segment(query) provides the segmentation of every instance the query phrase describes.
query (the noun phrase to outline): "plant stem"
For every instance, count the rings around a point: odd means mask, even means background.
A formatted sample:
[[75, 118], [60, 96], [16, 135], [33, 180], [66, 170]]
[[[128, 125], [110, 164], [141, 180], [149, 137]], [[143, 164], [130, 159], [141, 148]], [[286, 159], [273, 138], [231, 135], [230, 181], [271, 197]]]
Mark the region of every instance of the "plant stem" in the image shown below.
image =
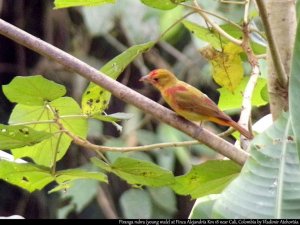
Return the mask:
[[267, 9], [266, 8], [265, 1], [261, 0], [257, 0], [256, 3], [258, 7], [261, 19], [263, 23], [265, 29], [266, 35], [271, 53], [272, 59], [273, 60], [277, 75], [278, 79], [280, 83], [283, 88], [287, 87], [288, 83], [288, 77], [281, 59], [277, 44], [276, 43], [275, 39], [272, 33], [272, 31], [268, 17]]

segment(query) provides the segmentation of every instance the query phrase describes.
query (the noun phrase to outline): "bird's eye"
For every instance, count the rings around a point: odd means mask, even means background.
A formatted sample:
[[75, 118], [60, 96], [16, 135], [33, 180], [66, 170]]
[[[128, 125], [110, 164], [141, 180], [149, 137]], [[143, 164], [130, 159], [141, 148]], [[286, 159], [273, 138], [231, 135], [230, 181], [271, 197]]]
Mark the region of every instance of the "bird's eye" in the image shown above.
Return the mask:
[[156, 82], [160, 81], [159, 80], [159, 78], [154, 78], [153, 80]]

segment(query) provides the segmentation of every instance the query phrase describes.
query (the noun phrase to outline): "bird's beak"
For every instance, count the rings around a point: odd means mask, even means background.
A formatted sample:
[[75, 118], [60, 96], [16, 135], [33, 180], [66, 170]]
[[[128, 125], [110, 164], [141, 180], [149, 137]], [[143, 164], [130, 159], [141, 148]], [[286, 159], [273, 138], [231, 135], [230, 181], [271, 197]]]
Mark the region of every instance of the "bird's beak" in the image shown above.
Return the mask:
[[149, 76], [147, 75], [148, 76], [143, 76], [143, 77], [139, 79], [139, 81], [144, 82], [149, 82]]

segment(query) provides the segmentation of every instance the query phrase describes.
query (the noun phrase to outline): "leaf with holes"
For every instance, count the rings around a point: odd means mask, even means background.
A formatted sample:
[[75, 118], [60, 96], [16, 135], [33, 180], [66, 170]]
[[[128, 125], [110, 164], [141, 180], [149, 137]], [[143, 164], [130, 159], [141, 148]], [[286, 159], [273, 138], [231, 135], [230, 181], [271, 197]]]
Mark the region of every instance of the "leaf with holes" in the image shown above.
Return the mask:
[[39, 105], [41, 106], [45, 104], [45, 101], [51, 101], [63, 96], [66, 94], [66, 90], [64, 86], [56, 83], [47, 79], [40, 75], [36, 75], [34, 76], [24, 77], [18, 76], [13, 79], [8, 85], [3, 85], [2, 87], [5, 95], [11, 102], [18, 103], [26, 105]]
[[287, 113], [283, 113], [283, 115], [269, 128], [263, 133], [255, 137], [250, 146], [250, 156], [246, 162], [240, 174], [222, 193], [214, 205], [212, 214], [214, 218], [249, 218], [254, 219], [267, 218], [271, 219], [276, 218], [294, 218], [292, 219], [300, 218], [300, 167], [296, 145], [292, 128], [291, 119]]
[[17, 148], [25, 146], [29, 146], [34, 145], [46, 139], [51, 138], [52, 134], [47, 132], [41, 131], [37, 131], [29, 127], [25, 126], [17, 125], [19, 126], [12, 126], [0, 124], [0, 145], [2, 149], [10, 149]]
[[36, 190], [40, 190], [46, 186], [48, 184], [54, 180], [54, 177], [50, 174], [49, 169], [50, 168], [46, 168], [38, 166], [28, 163], [23, 163], [21, 164], [13, 162], [10, 162], [2, 160], [1, 162], [0, 160], [0, 178], [9, 183], [17, 186], [27, 190], [27, 191], [32, 192]]
[[103, 169], [115, 174], [126, 181], [130, 184], [135, 185], [145, 185], [155, 187], [164, 186], [169, 185], [174, 183], [174, 177], [171, 171], [169, 171], [147, 161], [130, 158], [126, 158], [120, 157], [114, 163], [108, 167], [108, 165], [102, 163], [96, 162], [100, 160], [93, 159], [94, 165], [99, 166]]
[[[136, 57], [145, 52], [149, 49], [152, 48], [155, 43], [153, 42], [149, 42], [147, 43], [133, 46], [128, 49], [110, 61], [99, 70], [114, 79], [117, 79], [118, 77], [124, 70]], [[112, 94], [105, 89], [93, 83], [90, 83], [83, 95], [81, 104], [82, 104], [83, 113], [90, 115], [97, 114], [101, 114], [108, 106]]]
[[68, 7], [85, 6], [97, 6], [110, 3], [115, 3], [116, 0], [56, 0], [54, 1], [55, 9], [65, 8]]
[[244, 72], [242, 60], [239, 54], [242, 52], [242, 48], [230, 42], [224, 46], [224, 48], [222, 52], [216, 50], [210, 46], [204, 47], [206, 48], [201, 49], [201, 54], [207, 59], [208, 59], [211, 64], [212, 70], [212, 75], [215, 82], [229, 90], [230, 92], [234, 93], [235, 90], [241, 82], [244, 76]]
[[[71, 142], [71, 138], [65, 134], [59, 135], [61, 134], [56, 124], [52, 123], [42, 123], [38, 124], [37, 121], [49, 121], [53, 120], [53, 115], [46, 106], [30, 106], [18, 104], [13, 110], [9, 122], [9, 124], [27, 122], [33, 122], [33, 124], [28, 126], [33, 128], [38, 131], [44, 131], [53, 134], [52, 137], [45, 140], [33, 146], [27, 146], [20, 148], [16, 148], [12, 150], [12, 152], [15, 158], [28, 157], [32, 158], [37, 164], [51, 167], [54, 163], [53, 161], [56, 149], [58, 150], [56, 157], [56, 161], [60, 160], [65, 154]], [[64, 97], [55, 100], [49, 103], [52, 107], [52, 108], [58, 112], [60, 116], [77, 115], [81, 115], [81, 109], [74, 99], [68, 97]], [[66, 129], [79, 136], [85, 138], [87, 134], [87, 120], [80, 118], [74, 118], [61, 118], [62, 123]]]

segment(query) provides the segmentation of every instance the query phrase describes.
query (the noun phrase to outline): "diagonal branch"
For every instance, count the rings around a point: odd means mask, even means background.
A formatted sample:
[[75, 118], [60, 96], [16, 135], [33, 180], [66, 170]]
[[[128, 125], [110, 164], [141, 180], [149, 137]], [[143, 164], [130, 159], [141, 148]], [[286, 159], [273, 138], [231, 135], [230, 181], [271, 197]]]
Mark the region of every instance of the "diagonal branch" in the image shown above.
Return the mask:
[[246, 152], [242, 151], [223, 139], [197, 125], [178, 116], [170, 110], [162, 106], [116, 81], [106, 75], [67, 53], [51, 45], [0, 19], [0, 34], [5, 36], [24, 46], [61, 64], [67, 68], [79, 74], [89, 80], [103, 87], [112, 93], [113, 95], [122, 100], [137, 107], [145, 112], [150, 114], [161, 121], [166, 123], [178, 129], [204, 144], [205, 144], [221, 154], [240, 164], [244, 164], [248, 156]]

